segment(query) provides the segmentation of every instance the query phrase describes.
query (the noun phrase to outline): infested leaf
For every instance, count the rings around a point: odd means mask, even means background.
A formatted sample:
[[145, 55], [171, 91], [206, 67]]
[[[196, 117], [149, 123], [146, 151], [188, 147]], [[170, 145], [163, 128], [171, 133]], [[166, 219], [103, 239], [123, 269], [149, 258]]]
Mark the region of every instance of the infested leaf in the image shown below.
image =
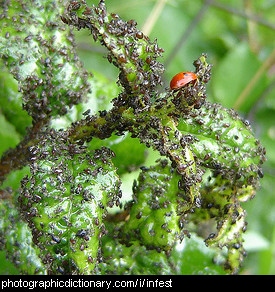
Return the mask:
[[154, 248], [159, 249], [170, 250], [177, 240], [181, 240], [183, 235], [180, 229], [180, 217], [177, 208], [178, 203], [177, 200], [184, 200], [185, 194], [178, 189], [177, 183], [180, 178], [179, 175], [173, 174], [173, 170], [167, 165], [169, 161], [162, 161], [154, 168], [144, 168], [138, 179], [138, 184], [134, 184], [133, 189], [134, 193], [133, 200], [130, 204], [129, 209], [129, 218], [122, 228], [121, 232], [122, 240], [130, 243], [137, 240], [143, 245], [150, 249]]
[[88, 73], [83, 69], [74, 49], [74, 40], [69, 28], [65, 28], [60, 19], [60, 14], [63, 10], [63, 6], [55, 2], [33, 1], [27, 3], [23, 3], [15, 1], [4, 1], [3, 6], [3, 13], [0, 21], [1, 25], [0, 36], [1, 40], [0, 51], [3, 62], [8, 68], [13, 77], [18, 81], [19, 89], [22, 95], [24, 108], [28, 113], [35, 120], [48, 118], [49, 116], [64, 115], [71, 106], [78, 103], [82, 100], [89, 90], [89, 84], [87, 83]]
[[18, 192], [12, 192], [6, 189], [0, 191], [0, 243], [0, 249], [5, 251], [5, 256], [14, 266], [20, 274], [46, 274], [46, 270], [39, 257], [39, 249], [33, 244], [31, 232], [26, 222], [22, 221], [20, 213], [18, 209], [18, 204], [17, 200], [18, 196]]
[[20, 200], [21, 210], [32, 231], [34, 243], [41, 249], [41, 260], [47, 265], [48, 273], [55, 274], [72, 273], [91, 274], [99, 262], [100, 244], [100, 238], [104, 235], [105, 229], [103, 220], [107, 213], [106, 208], [118, 203], [119, 187], [120, 183], [114, 167], [111, 161], [112, 154], [106, 147], [89, 153], [85, 153], [86, 148], [68, 144], [63, 139], [52, 132], [49, 141], [46, 134], [39, 146], [31, 148], [32, 154], [31, 176], [23, 178]]

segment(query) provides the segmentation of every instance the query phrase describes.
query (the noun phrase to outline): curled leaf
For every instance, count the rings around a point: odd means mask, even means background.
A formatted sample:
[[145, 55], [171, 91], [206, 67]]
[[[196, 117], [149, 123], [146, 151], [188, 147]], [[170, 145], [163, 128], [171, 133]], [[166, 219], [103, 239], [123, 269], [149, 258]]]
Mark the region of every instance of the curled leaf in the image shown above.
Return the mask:
[[143, 245], [150, 249], [164, 250], [169, 251], [177, 240], [181, 240], [183, 235], [180, 228], [180, 217], [177, 209], [178, 201], [185, 201], [186, 197], [184, 192], [179, 191], [177, 184], [180, 176], [176, 174], [173, 175], [174, 170], [167, 166], [168, 161], [164, 160], [156, 166], [149, 169], [144, 168], [138, 179], [138, 184], [135, 184], [133, 188], [133, 200], [129, 205], [129, 218], [124, 225], [121, 232], [122, 241], [126, 241], [126, 244], [137, 240]]
[[39, 145], [31, 148], [32, 155], [31, 176], [22, 179], [22, 189], [20, 198], [21, 210], [32, 231], [34, 243], [41, 249], [41, 260], [45, 263], [50, 274], [71, 273], [92, 274], [100, 259], [100, 238], [104, 235], [105, 231], [103, 220], [107, 213], [106, 208], [118, 204], [120, 183], [114, 167], [111, 161], [112, 153], [106, 148], [96, 150], [92, 153], [86, 153], [85, 147], [70, 144], [53, 132], [47, 134]]
[[230, 179], [240, 186], [245, 185], [250, 185], [256, 188], [259, 186], [259, 180], [263, 175], [261, 167], [265, 160], [265, 149], [254, 135], [249, 122], [241, 118], [235, 111], [224, 108], [218, 104], [207, 103], [199, 109], [194, 109], [189, 117], [179, 121], [179, 129], [181, 133], [191, 135], [193, 140], [190, 147], [202, 165], [224, 175], [226, 178]]
[[164, 51], [158, 47], [157, 41], [153, 42], [136, 27], [137, 23], [133, 20], [127, 21], [122, 20], [117, 14], [108, 13], [106, 9], [104, 1], [100, 1], [98, 6], [87, 6], [85, 1], [71, 1], [68, 5], [66, 10], [61, 18], [65, 23], [73, 25], [80, 29], [85, 28], [90, 30], [95, 41], [99, 40], [109, 51], [107, 57], [109, 61], [119, 68], [120, 72], [119, 79], [120, 84], [124, 87], [125, 92], [115, 101], [120, 104], [127, 103], [135, 109], [149, 106], [154, 95], [153, 89], [162, 84], [161, 75], [164, 70], [163, 65], [157, 60]]

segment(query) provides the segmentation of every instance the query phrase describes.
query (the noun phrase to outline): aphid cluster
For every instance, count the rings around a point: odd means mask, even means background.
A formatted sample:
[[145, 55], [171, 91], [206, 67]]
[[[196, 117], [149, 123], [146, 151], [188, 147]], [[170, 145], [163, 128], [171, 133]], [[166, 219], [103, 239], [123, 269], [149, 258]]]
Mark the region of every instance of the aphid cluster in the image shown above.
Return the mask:
[[[176, 207], [177, 201], [182, 199], [183, 194], [177, 187], [177, 182], [180, 176], [172, 173], [175, 171], [169, 167], [167, 160], [163, 160], [155, 167], [147, 168], [143, 168], [138, 180], [138, 185], [134, 188], [133, 201], [129, 203], [129, 219], [123, 226], [118, 238], [127, 244], [131, 244], [137, 240], [149, 249], [155, 249], [159, 251], [164, 250], [169, 253], [176, 240], [179, 240], [184, 236], [178, 224], [179, 219], [178, 215], [178, 211]], [[158, 221], [154, 219], [158, 217]]]
[[185, 113], [189, 114], [191, 108], [199, 109], [204, 103], [206, 99], [206, 83], [210, 80], [211, 76], [211, 69], [212, 65], [206, 62], [207, 55], [202, 53], [201, 57], [194, 61], [193, 65], [195, 66], [195, 72], [184, 71], [177, 74], [171, 79], [170, 84], [171, 94], [174, 98], [172, 101], [177, 109], [181, 114]]
[[125, 22], [117, 14], [107, 14], [104, 1], [100, 1], [99, 6], [92, 9], [86, 7], [85, 11], [81, 17], [75, 12], [74, 7], [78, 7], [80, 3], [68, 6], [66, 15], [61, 19], [67, 23], [75, 25], [78, 29], [87, 28], [91, 30], [94, 40], [99, 40], [102, 45], [106, 46], [109, 52], [107, 56], [108, 60], [120, 69], [119, 82], [125, 90], [125, 94], [121, 94], [120, 99], [115, 100], [115, 104], [121, 105], [123, 101], [129, 104], [133, 108], [138, 110], [151, 104], [151, 101], [155, 87], [162, 84], [161, 75], [164, 70], [163, 65], [156, 60], [164, 52], [163, 49], [159, 48], [157, 42], [152, 43], [147, 36], [137, 29], [136, 22], [132, 20]]
[[[73, 36], [69, 29], [63, 25], [59, 18], [58, 11], [61, 13], [61, 6], [53, 2], [46, 6], [38, 1], [30, 1], [26, 4], [16, 1], [3, 1], [2, 6], [3, 8], [0, 21], [1, 25], [0, 32], [1, 36], [4, 36], [4, 44], [8, 53], [2, 54], [2, 58], [5, 64], [10, 70], [19, 83], [19, 90], [22, 94], [24, 108], [35, 121], [43, 119], [48, 119], [50, 115], [64, 115], [71, 106], [82, 101], [90, 89], [88, 81], [89, 74], [83, 67], [75, 51]], [[37, 10], [42, 17], [38, 19], [34, 18], [31, 14], [32, 9]], [[43, 31], [39, 31], [38, 26], [43, 26]], [[13, 42], [19, 46], [13, 49]], [[13, 27], [12, 32], [7, 29]], [[11, 10], [14, 14], [11, 15]]]
[[[113, 116], [113, 124], [122, 132], [127, 130], [148, 147], [152, 147], [162, 155], [170, 159], [172, 168], [178, 177], [177, 185], [176, 207], [173, 211], [177, 225], [183, 227], [189, 214], [196, 210], [205, 210], [205, 199], [201, 193], [201, 185], [204, 173], [210, 169], [214, 177], [221, 176], [223, 180], [217, 180], [226, 190], [231, 189], [229, 182], [233, 181], [236, 187], [236, 193], [219, 198], [224, 202], [215, 206], [217, 210], [224, 209], [225, 204], [231, 204], [235, 200], [234, 206], [238, 206], [238, 200], [251, 197], [254, 193], [253, 189], [258, 187], [258, 180], [262, 176], [261, 165], [265, 159], [264, 149], [253, 136], [248, 125], [240, 119], [237, 114], [218, 105], [212, 105], [206, 101], [206, 84], [211, 78], [211, 65], [207, 64], [205, 53], [194, 62], [195, 69], [194, 73], [185, 71], [172, 78], [170, 85], [170, 91], [163, 95], [156, 94], [155, 86], [162, 83], [160, 79], [155, 82], [154, 59], [159, 56], [157, 48], [153, 47], [146, 37], [136, 31], [134, 22], [124, 22], [116, 15], [107, 14], [102, 0], [98, 8], [88, 9], [81, 17], [72, 9], [68, 11], [65, 18], [67, 23], [73, 24], [79, 28], [86, 28], [91, 29], [94, 39], [99, 39], [102, 45], [106, 46], [109, 51], [108, 60], [120, 69], [119, 82], [125, 89], [114, 102], [115, 107], [122, 109], [121, 114]], [[137, 239], [149, 248], [164, 249], [169, 250], [173, 245], [175, 238], [182, 238], [182, 233], [171, 228], [166, 229], [168, 223], [155, 218], [167, 218], [163, 215], [152, 215], [162, 210], [160, 204], [163, 193], [153, 186], [140, 181], [140, 185], [134, 189], [139, 191], [129, 207], [130, 218], [120, 232], [121, 240], [126, 244], [132, 243]], [[227, 265], [235, 271], [234, 266], [242, 260], [243, 252], [241, 248], [242, 240], [231, 242], [229, 229], [224, 226], [231, 226], [236, 222], [242, 227], [244, 216], [233, 216], [235, 210], [229, 208], [227, 212], [216, 213], [218, 233], [209, 237], [208, 244], [217, 245], [221, 247], [225, 245], [229, 248], [229, 257]], [[130, 122], [124, 119], [130, 112], [129, 107], [135, 108], [136, 118]], [[241, 232], [238, 228], [232, 236], [241, 238]], [[96, 117], [90, 117], [88, 124], [94, 125]], [[224, 244], [219, 240], [222, 235], [224, 239]], [[154, 96], [154, 103], [148, 101]], [[107, 112], [104, 119], [110, 119]], [[250, 150], [239, 151], [243, 147]], [[81, 129], [82, 125], [78, 124], [76, 128]], [[147, 204], [143, 203], [145, 194]], [[238, 245], [238, 252], [233, 252]], [[147, 226], [156, 226], [151, 229]], [[148, 91], [144, 88], [148, 85]]]
[[[187, 131], [197, 137], [190, 145], [201, 165], [207, 168], [213, 169], [216, 173], [220, 173], [225, 177], [233, 181], [237, 180], [239, 186], [246, 185], [250, 185], [257, 188], [262, 172], [261, 166], [265, 161], [265, 150], [258, 140], [252, 135], [251, 126], [246, 122], [233, 110], [224, 109], [220, 104], [211, 104], [207, 101], [203, 108], [192, 110], [192, 117], [180, 120], [179, 127], [180, 131]], [[213, 153], [209, 141], [215, 141], [216, 148]], [[235, 131], [237, 127], [238, 132]]]
[[6, 259], [14, 263], [22, 272], [22, 274], [46, 274], [46, 270], [38, 255], [39, 255], [39, 251], [32, 241], [31, 233], [25, 221], [24, 222], [18, 209], [18, 203], [17, 201], [19, 193], [18, 191], [14, 192], [11, 188], [0, 190], [0, 227], [1, 225], [0, 234], [0, 251], [6, 251]]
[[19, 198], [21, 213], [28, 223], [33, 235], [33, 240], [40, 249], [42, 262], [48, 267], [48, 273], [69, 273], [73, 271], [83, 274], [91, 274], [100, 260], [100, 240], [106, 231], [103, 221], [107, 214], [107, 208], [119, 204], [120, 190], [120, 182], [110, 158], [114, 155], [108, 148], [99, 149], [91, 153], [87, 153], [86, 147], [71, 144], [59, 134], [51, 130], [50, 132], [46, 132], [39, 145], [31, 147], [31, 176], [22, 179], [21, 194]]
[[[86, 110], [82, 119], [73, 123], [66, 129], [58, 131], [44, 127], [52, 116], [65, 114], [69, 107], [81, 101], [89, 91], [88, 76], [75, 53], [72, 33], [60, 23], [54, 10], [60, 7], [53, 0], [46, 3], [31, 1], [28, 5], [16, 0], [3, 2], [4, 11], [0, 18], [2, 25], [0, 32], [7, 48], [1, 56], [4, 63], [18, 81], [25, 108], [36, 123], [20, 144], [6, 153], [0, 164], [0, 178], [4, 177], [8, 172], [28, 164], [31, 173], [22, 180], [18, 211], [14, 215], [5, 209], [14, 204], [10, 198], [13, 191], [0, 190], [0, 199], [11, 200], [6, 204], [0, 204], [0, 214], [10, 222], [6, 226], [3, 220], [4, 234], [10, 235], [11, 221], [20, 216], [25, 219], [22, 229], [18, 225], [16, 241], [24, 228], [32, 232], [33, 251], [39, 258], [36, 265], [37, 271], [58, 274], [74, 273], [85, 274], [120, 271], [143, 273], [147, 271], [138, 258], [143, 254], [147, 254], [151, 264], [167, 271], [175, 271], [172, 260], [166, 256], [173, 253], [173, 247], [186, 236], [190, 237], [188, 222], [192, 222], [195, 229], [201, 221], [216, 218], [216, 231], [206, 235], [206, 245], [229, 249], [225, 268], [236, 274], [245, 253], [242, 244], [242, 234], [246, 229], [245, 212], [240, 203], [254, 196], [263, 173], [261, 167], [265, 159], [265, 150], [253, 135], [249, 123], [241, 119], [236, 112], [206, 101], [206, 85], [211, 76], [211, 66], [206, 61], [206, 55], [202, 54], [194, 63], [194, 72], [182, 71], [171, 80], [170, 88], [160, 94], [156, 88], [162, 84], [161, 75], [164, 69], [158, 59], [164, 51], [154, 42], [137, 29], [135, 20], [123, 21], [118, 15], [107, 13], [104, 1], [100, 1], [98, 6], [88, 7], [85, 1], [70, 1], [60, 19], [66, 24], [88, 29], [95, 40], [108, 49], [107, 59], [119, 69], [118, 83], [122, 86], [122, 91], [113, 101], [113, 107], [110, 111], [103, 110], [91, 116]], [[106, 139], [113, 134], [122, 135], [127, 131], [148, 147], [152, 148], [167, 159], [159, 160], [155, 166], [142, 168], [137, 182], [133, 183], [133, 197], [121, 213], [107, 216], [107, 208], [121, 205], [120, 181], [112, 161], [114, 152], [105, 147], [90, 152], [89, 145], [93, 138]], [[43, 17], [36, 19], [30, 16], [32, 9], [40, 12]], [[14, 24], [19, 36], [14, 36], [8, 26]], [[19, 41], [20, 51], [11, 46], [16, 37]], [[13, 5], [21, 13], [7, 14]], [[0, 232], [1, 242], [6, 249], [11, 241], [3, 240]], [[16, 248], [16, 260], [21, 254]], [[26, 259], [26, 253], [22, 253], [22, 259]], [[43, 26], [43, 32], [36, 28]], [[121, 254], [125, 257], [122, 265]]]

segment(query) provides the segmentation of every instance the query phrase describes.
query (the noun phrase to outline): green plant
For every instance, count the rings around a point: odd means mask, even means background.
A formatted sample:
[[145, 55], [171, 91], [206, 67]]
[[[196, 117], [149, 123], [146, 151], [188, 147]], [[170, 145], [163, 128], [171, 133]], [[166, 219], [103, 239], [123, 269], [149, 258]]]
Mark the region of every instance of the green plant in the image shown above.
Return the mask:
[[[248, 121], [241, 118], [235, 111], [207, 101], [206, 86], [211, 76], [211, 66], [207, 61], [207, 57], [204, 53], [193, 63], [198, 81], [176, 90], [163, 89], [162, 76], [165, 67], [159, 60], [164, 51], [153, 41], [137, 29], [135, 20], [124, 21], [117, 15], [108, 13], [103, 0], [96, 6], [88, 7], [84, 1], [70, 1], [65, 8], [63, 1], [31, 1], [27, 4], [15, 1], [2, 1], [1, 34], [1, 44], [0, 48], [4, 78], [9, 82], [5, 83], [2, 106], [5, 115], [23, 137], [16, 147], [4, 153], [1, 160], [0, 177], [3, 182], [11, 171], [22, 169], [23, 176], [19, 190], [6, 187], [1, 189], [1, 247], [11, 262], [15, 263], [21, 273], [78, 274], [168, 274], [180, 274], [186, 272], [185, 253], [178, 250], [179, 242], [188, 240], [191, 232], [196, 233], [202, 223], [207, 222], [210, 230], [204, 239], [211, 258], [219, 253], [216, 248], [222, 249], [224, 271], [237, 274], [245, 254], [242, 235], [246, 229], [245, 212], [240, 203], [254, 197], [263, 173], [261, 167], [265, 159], [265, 150], [254, 136]], [[68, 25], [90, 31], [94, 39], [107, 49], [107, 60], [119, 70], [117, 95], [112, 99], [112, 107], [100, 103], [100, 96], [108, 91], [108, 85], [96, 84], [81, 63], [75, 51], [73, 35]], [[116, 153], [108, 148], [116, 138], [126, 134], [130, 141], [129, 153], [138, 142], [160, 154], [155, 165], [142, 168], [137, 180], [133, 184], [133, 196], [117, 214], [110, 210], [121, 205], [120, 174], [123, 170], [123, 164], [116, 161]], [[60, 129], [55, 124], [61, 116], [67, 127]], [[86, 110], [84, 103], [93, 100], [92, 114]], [[222, 273], [218, 264], [207, 263], [216, 272]], [[72, 121], [71, 108], [76, 110], [76, 118]], [[19, 104], [21, 100], [25, 111], [21, 111]], [[128, 153], [121, 153], [121, 159]], [[216, 221], [216, 231], [212, 226]]]

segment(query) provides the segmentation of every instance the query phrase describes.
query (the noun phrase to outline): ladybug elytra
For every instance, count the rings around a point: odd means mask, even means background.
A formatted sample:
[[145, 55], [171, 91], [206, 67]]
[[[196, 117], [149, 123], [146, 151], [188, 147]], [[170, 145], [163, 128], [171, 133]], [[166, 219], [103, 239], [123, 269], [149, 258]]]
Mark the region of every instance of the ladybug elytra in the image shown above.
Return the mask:
[[182, 87], [191, 82], [195, 82], [197, 80], [197, 76], [193, 72], [189, 72], [185, 71], [177, 74], [173, 77], [170, 83], [170, 88], [173, 89], [178, 89]]

